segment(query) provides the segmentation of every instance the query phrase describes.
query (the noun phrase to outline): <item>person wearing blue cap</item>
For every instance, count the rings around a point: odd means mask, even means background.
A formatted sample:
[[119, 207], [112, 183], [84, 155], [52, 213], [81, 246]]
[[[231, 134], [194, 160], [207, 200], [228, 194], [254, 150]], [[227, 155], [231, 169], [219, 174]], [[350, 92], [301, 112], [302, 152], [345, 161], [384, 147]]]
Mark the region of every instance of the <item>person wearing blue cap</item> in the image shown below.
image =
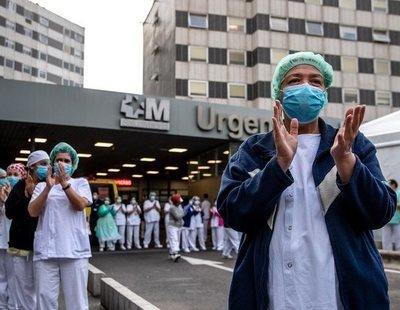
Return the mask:
[[61, 142], [54, 147], [50, 154], [50, 165], [45, 181], [36, 185], [28, 209], [30, 216], [39, 218], [34, 240], [34, 254], [33, 258], [35, 271], [35, 279], [37, 303], [37, 309], [57, 309], [59, 289], [61, 283], [67, 310], [76, 309], [88, 309], [87, 283], [88, 279], [88, 258], [91, 257], [91, 252], [84, 209], [92, 203], [92, 194], [88, 182], [85, 178], [73, 178], [72, 175], [78, 167], [78, 156], [74, 148], [67, 143]]
[[375, 245], [372, 230], [382, 227], [391, 219], [396, 207], [396, 194], [386, 183], [378, 162], [374, 145], [358, 130], [365, 113], [365, 105], [356, 105], [345, 112], [343, 125], [336, 129], [326, 123], [319, 116], [328, 101], [327, 90], [333, 83], [333, 68], [322, 56], [309, 52], [298, 52], [285, 57], [278, 63], [272, 79], [273, 95], [275, 100], [272, 132], [250, 136], [230, 159], [223, 173], [217, 204], [224, 221], [232, 228], [243, 233], [230, 290], [229, 309], [322, 309], [389, 309], [388, 285], [381, 259]]

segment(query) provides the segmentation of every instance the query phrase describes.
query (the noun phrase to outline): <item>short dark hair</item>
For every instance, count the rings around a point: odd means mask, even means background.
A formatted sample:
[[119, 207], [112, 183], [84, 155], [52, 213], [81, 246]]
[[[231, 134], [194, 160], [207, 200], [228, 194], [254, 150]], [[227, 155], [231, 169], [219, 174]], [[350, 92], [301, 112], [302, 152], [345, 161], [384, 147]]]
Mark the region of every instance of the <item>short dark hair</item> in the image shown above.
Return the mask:
[[389, 179], [388, 182], [390, 185], [394, 185], [396, 189], [398, 186], [398, 182], [397, 181], [393, 179]]
[[205, 199], [208, 199], [208, 193], [204, 193], [203, 196]]

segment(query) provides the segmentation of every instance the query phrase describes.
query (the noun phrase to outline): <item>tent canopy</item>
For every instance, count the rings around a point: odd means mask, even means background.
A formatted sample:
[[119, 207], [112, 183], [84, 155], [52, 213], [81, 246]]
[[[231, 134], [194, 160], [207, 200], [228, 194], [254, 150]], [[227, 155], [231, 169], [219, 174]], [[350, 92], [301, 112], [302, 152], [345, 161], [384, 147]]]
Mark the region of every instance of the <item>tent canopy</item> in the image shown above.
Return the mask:
[[400, 110], [371, 121], [360, 126], [360, 131], [364, 133], [367, 137], [371, 137], [381, 135], [391, 134], [400, 132]]

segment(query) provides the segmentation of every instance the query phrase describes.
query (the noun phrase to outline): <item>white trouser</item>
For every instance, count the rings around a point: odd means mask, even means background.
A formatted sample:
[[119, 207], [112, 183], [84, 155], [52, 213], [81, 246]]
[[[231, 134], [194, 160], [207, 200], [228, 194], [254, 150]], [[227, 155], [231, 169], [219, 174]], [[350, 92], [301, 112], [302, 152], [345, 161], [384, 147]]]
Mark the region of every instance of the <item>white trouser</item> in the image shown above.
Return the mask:
[[119, 240], [119, 244], [120, 246], [124, 246], [125, 242], [125, 235], [126, 225], [117, 225], [119, 234], [120, 234], [121, 238]]
[[160, 245], [159, 236], [159, 221], [153, 221], [155, 222], [146, 223], [145, 232], [145, 236], [143, 244], [146, 246], [147, 246], [150, 244], [151, 240], [151, 235], [153, 231], [153, 235], [154, 241], [156, 245]]
[[179, 246], [179, 242], [180, 228], [173, 226], [169, 226], [167, 232], [168, 230], [168, 239], [170, 248], [169, 250], [170, 254], [177, 253], [178, 253], [180, 249]]
[[211, 233], [213, 248], [218, 250], [222, 250], [224, 245], [224, 228], [223, 226], [220, 226], [216, 227], [212, 227], [211, 229]]
[[[203, 227], [194, 228], [196, 229], [194, 230], [197, 231], [196, 235], [198, 242], [199, 245], [201, 249], [205, 250], [206, 249], [205, 245], [204, 236], [204, 232]], [[196, 239], [194, 243], [196, 246]]]
[[112, 251], [115, 250], [115, 244], [117, 241], [118, 240], [111, 241], [107, 241], [99, 240], [99, 247], [104, 249], [105, 247], [105, 245], [107, 245], [107, 249]]
[[83, 258], [81, 259], [56, 259], [42, 260], [34, 262], [37, 299], [37, 310], [58, 310], [58, 305], [59, 287], [61, 281], [66, 308], [68, 310], [88, 310], [88, 295], [87, 291], [88, 271], [88, 258]]
[[28, 310], [36, 310], [36, 300], [35, 283], [33, 261], [33, 253], [28, 256], [23, 257], [21, 256], [12, 256], [13, 265], [15, 274], [14, 283], [14, 288], [15, 296], [17, 304], [19, 309]]
[[15, 291], [13, 288], [15, 285], [15, 277], [12, 259], [12, 256], [8, 254], [6, 249], [0, 249], [0, 309], [18, 309], [16, 300]]
[[400, 248], [400, 224], [386, 224], [382, 229], [382, 246], [384, 250], [393, 250], [393, 242], [394, 244], [394, 250], [399, 252]]
[[195, 229], [189, 229], [188, 238], [189, 248], [195, 250], [197, 250], [196, 244], [197, 230], [197, 229], [193, 228]]
[[232, 250], [235, 250], [236, 253], [238, 253], [239, 245], [240, 241], [238, 232], [234, 230], [231, 228], [225, 228], [224, 231], [224, 244], [223, 251], [222, 255], [226, 256], [230, 255]]
[[204, 237], [204, 241], [207, 242], [208, 234], [209, 219], [203, 219], [203, 223]]
[[187, 227], [182, 227], [181, 230], [181, 236], [182, 246], [182, 250], [187, 252], [188, 250], [189, 252], [189, 228]]
[[127, 228], [127, 235], [126, 239], [127, 247], [130, 248], [132, 247], [132, 237], [136, 248], [139, 248], [140, 246], [139, 231], [140, 233], [140, 225], [128, 225]]

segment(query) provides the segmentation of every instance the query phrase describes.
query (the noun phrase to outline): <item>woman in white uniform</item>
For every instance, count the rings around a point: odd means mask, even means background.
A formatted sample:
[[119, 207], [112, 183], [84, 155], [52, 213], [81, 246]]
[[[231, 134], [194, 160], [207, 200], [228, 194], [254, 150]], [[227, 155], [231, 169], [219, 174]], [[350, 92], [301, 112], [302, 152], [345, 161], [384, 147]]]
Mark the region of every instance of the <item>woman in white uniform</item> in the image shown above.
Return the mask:
[[127, 248], [129, 251], [132, 247], [132, 238], [133, 236], [134, 244], [136, 249], [141, 249], [139, 234], [140, 230], [141, 218], [140, 220], [141, 209], [137, 202], [135, 197], [132, 197], [130, 204], [129, 203], [126, 207], [127, 217]]
[[60, 283], [62, 284], [64, 298], [67, 310], [81, 310], [88, 309], [87, 283], [88, 275], [88, 259], [91, 255], [89, 239], [87, 232], [84, 209], [92, 203], [92, 197], [88, 181], [83, 178], [72, 178], [71, 176], [78, 167], [78, 159], [77, 152], [67, 143], [61, 142], [54, 147], [50, 154], [50, 163], [54, 166], [49, 166], [46, 182], [41, 182], [35, 188], [28, 209], [31, 216], [39, 218], [34, 240], [34, 260], [37, 306], [38, 310], [54, 310], [58, 308], [58, 299]]
[[113, 207], [115, 214], [114, 219], [118, 228], [118, 231], [121, 237], [118, 242], [121, 250], [126, 250], [125, 245], [125, 234], [127, 221], [126, 220], [126, 209], [125, 204], [122, 203], [122, 197], [118, 196], [115, 203], [114, 203]]

